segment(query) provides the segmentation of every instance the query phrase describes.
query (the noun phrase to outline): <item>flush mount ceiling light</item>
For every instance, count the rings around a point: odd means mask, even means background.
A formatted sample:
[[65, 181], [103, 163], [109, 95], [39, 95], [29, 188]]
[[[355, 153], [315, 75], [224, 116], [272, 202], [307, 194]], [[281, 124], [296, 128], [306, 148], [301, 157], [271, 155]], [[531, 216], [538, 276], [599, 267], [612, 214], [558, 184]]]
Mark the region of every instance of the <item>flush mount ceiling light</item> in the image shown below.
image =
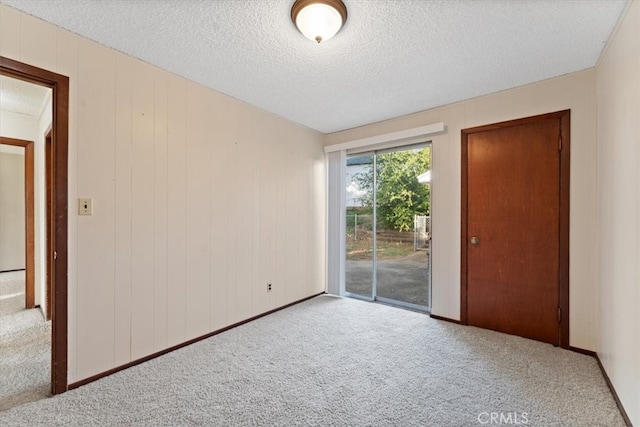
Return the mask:
[[341, 0], [296, 0], [293, 5], [291, 11], [291, 16], [292, 20], [300, 32], [306, 37], [319, 43], [330, 39], [340, 30], [345, 23], [347, 18], [347, 8]]

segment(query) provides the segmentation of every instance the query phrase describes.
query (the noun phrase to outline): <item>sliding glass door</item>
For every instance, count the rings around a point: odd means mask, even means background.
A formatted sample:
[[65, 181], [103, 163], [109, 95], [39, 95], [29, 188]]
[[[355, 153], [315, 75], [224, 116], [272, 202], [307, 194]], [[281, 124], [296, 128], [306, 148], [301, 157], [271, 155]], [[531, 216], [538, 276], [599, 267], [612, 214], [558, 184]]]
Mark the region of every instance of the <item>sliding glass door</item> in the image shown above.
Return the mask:
[[430, 303], [430, 193], [431, 145], [422, 145], [347, 157], [346, 193], [347, 197], [345, 285], [348, 295], [369, 300], [376, 300], [420, 310], [428, 310]]
[[346, 220], [346, 232], [345, 245], [346, 249], [345, 278], [345, 289], [348, 294], [371, 300], [374, 298], [374, 256], [375, 232], [374, 211], [373, 207], [375, 158], [375, 154], [347, 157], [346, 180], [347, 185], [346, 198], [347, 213]]

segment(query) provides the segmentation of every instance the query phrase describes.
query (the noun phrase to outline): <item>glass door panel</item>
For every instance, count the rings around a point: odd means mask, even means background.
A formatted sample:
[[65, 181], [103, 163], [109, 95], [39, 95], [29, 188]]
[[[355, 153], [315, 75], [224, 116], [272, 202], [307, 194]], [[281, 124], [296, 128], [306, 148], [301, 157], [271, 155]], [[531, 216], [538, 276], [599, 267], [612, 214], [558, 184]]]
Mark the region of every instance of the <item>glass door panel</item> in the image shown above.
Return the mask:
[[373, 215], [374, 183], [374, 165], [375, 159], [373, 154], [347, 157], [346, 178], [346, 240], [345, 287], [347, 294], [368, 299], [373, 299], [374, 273], [374, 220]]
[[376, 158], [377, 169], [376, 189], [376, 299], [384, 301], [425, 308], [429, 306], [429, 287], [430, 283], [429, 254], [430, 235], [425, 230], [426, 224], [430, 218], [430, 180], [431, 146], [419, 148], [377, 153]]

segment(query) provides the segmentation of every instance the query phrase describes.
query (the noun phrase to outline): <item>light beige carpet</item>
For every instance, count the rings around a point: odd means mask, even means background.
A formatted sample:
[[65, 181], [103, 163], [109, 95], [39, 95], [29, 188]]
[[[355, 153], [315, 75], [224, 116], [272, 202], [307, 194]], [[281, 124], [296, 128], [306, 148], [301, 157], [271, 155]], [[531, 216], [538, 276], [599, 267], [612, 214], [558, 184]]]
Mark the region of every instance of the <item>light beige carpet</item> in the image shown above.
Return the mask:
[[11, 272], [9, 273], [0, 273], [0, 411], [19, 405], [48, 397], [50, 388], [50, 367], [51, 323], [45, 321], [40, 309], [24, 310], [24, 272]]
[[61, 395], [20, 406], [0, 413], [0, 426], [30, 425], [47, 426], [184, 426], [304, 425], [325, 426], [470, 426], [487, 425], [492, 413], [523, 424], [539, 426], [624, 426], [623, 420], [593, 358], [522, 338], [435, 320], [423, 314], [350, 299], [321, 296], [257, 320]]

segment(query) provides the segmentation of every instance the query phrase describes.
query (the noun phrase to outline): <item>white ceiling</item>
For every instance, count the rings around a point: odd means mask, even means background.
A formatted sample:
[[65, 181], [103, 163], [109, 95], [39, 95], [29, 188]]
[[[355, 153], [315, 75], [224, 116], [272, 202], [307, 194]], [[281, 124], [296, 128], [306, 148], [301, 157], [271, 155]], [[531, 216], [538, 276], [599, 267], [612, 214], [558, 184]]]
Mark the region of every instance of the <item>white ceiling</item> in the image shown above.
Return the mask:
[[0, 75], [0, 110], [9, 111], [38, 118], [47, 101], [47, 97], [51, 89], [41, 86], [5, 76]]
[[344, 0], [349, 14], [346, 26], [334, 38], [319, 45], [303, 37], [295, 28], [290, 18], [291, 0], [139, 0], [125, 1], [103, 0], [2, 0], [2, 2], [172, 72], [324, 133], [355, 127], [593, 67], [627, 4], [627, 0]]

